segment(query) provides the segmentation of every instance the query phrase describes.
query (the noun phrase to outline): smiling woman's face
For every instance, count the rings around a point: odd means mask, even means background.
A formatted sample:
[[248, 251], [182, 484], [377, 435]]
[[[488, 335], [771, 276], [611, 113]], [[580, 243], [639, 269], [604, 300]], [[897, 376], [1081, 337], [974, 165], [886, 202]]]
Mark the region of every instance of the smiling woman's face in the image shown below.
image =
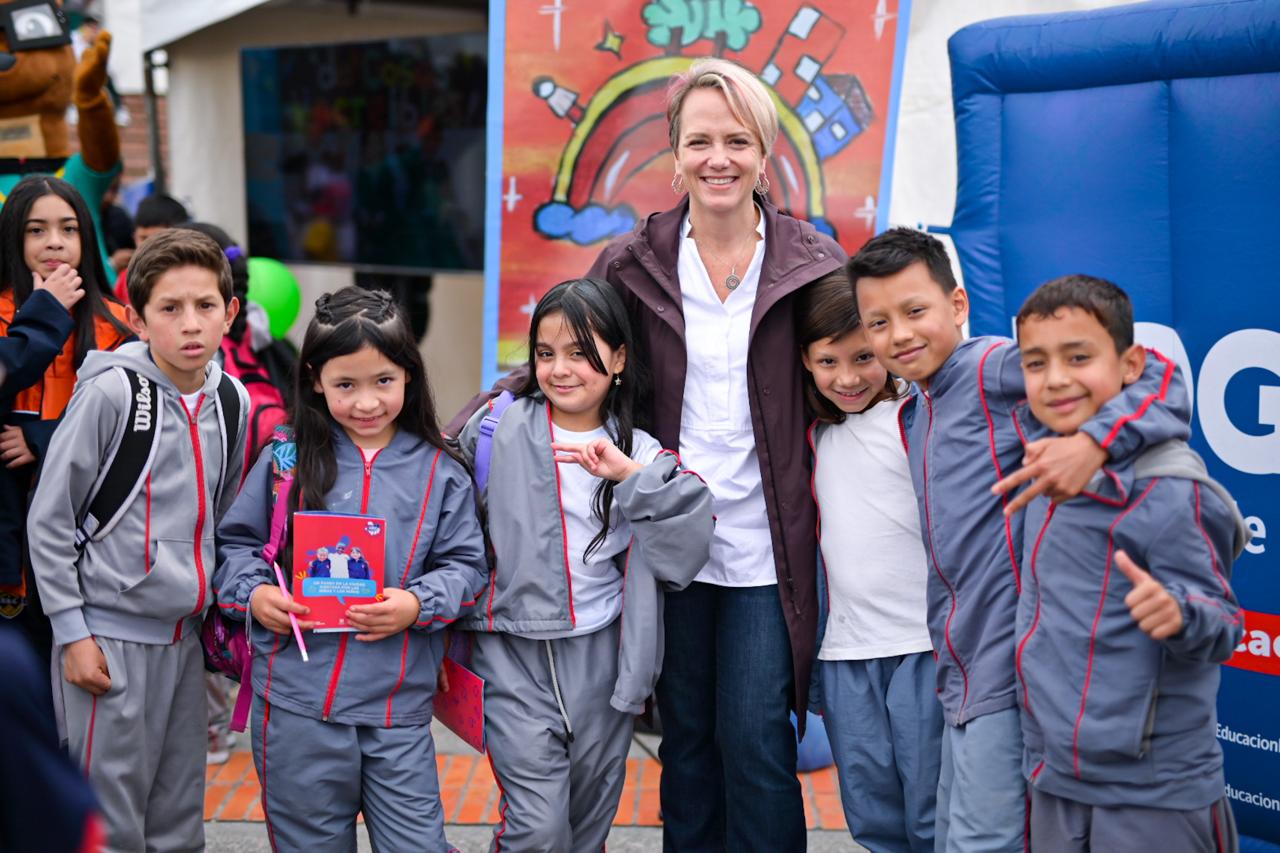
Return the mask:
[[675, 156], [676, 171], [684, 179], [695, 221], [699, 212], [715, 215], [732, 213], [752, 203], [752, 193], [764, 162], [762, 146], [754, 134], [735, 118], [724, 95], [716, 88], [699, 88], [689, 92], [682, 104], [680, 118], [680, 135]]

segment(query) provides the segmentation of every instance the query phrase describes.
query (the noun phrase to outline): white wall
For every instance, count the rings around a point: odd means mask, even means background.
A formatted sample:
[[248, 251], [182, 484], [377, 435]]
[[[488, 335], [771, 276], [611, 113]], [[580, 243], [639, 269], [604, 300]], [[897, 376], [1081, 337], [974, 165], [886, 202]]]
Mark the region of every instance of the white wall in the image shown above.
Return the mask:
[[899, 109], [889, 220], [892, 225], [950, 225], [954, 209], [957, 181], [954, 119], [947, 41], [953, 33], [972, 23], [999, 17], [1083, 10], [1119, 4], [1122, 0], [966, 0], [913, 0]]
[[[300, 2], [257, 7], [169, 45], [169, 135], [172, 157], [169, 192], [188, 205], [195, 217], [222, 226], [240, 243], [247, 239], [242, 97], [239, 50], [250, 47], [364, 41], [462, 31], [484, 31], [485, 15], [457, 10], [388, 5], [363, 7], [359, 16], [348, 16], [342, 4], [317, 5]], [[446, 419], [480, 387], [483, 281], [480, 274], [437, 275], [432, 294], [432, 327], [423, 345], [441, 413]], [[303, 311], [291, 336], [299, 338], [309, 318], [315, 297], [353, 282], [353, 274], [349, 267], [290, 265], [303, 289]]]

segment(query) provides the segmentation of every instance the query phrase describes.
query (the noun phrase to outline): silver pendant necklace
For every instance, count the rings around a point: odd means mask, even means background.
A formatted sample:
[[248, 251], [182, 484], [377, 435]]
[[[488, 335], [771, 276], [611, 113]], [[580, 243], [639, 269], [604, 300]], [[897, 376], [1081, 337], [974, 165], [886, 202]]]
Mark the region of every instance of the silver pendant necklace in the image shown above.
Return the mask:
[[[741, 285], [742, 279], [736, 273], [736, 259], [731, 264], [731, 268], [730, 272], [722, 282], [727, 291], [732, 291]], [[710, 252], [706, 247], [699, 243], [698, 245], [700, 250], [706, 252], [714, 260], [722, 266], [724, 262], [722, 258]], [[740, 257], [741, 252], [737, 253]]]

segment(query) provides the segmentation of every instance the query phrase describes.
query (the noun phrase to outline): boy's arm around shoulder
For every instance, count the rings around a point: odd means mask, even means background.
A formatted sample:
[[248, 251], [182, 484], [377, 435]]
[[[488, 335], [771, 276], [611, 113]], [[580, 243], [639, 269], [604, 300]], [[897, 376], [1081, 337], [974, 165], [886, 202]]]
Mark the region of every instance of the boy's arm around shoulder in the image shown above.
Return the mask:
[[1143, 551], [1144, 567], [1176, 600], [1182, 612], [1183, 629], [1162, 642], [1170, 652], [1181, 659], [1220, 662], [1228, 660], [1243, 634], [1243, 619], [1238, 602], [1230, 586], [1238, 524], [1238, 514], [1234, 507], [1225, 505], [1214, 491], [1195, 481], [1166, 477], [1156, 483], [1149, 498], [1154, 500], [1151, 509], [1155, 519], [1164, 523], [1151, 536]]
[[121, 425], [121, 410], [107, 389], [111, 383], [120, 381], [113, 372], [79, 386], [72, 397], [51, 443], [32, 501], [28, 517], [28, 540], [32, 569], [38, 584], [43, 608], [51, 621], [56, 642], [63, 645], [91, 636], [84, 619], [78, 564], [80, 558], [75, 532], [79, 524], [79, 514], [101, 471], [105, 454]]
[[262, 584], [275, 581], [273, 569], [261, 558], [270, 533], [273, 507], [272, 490], [272, 447], [267, 445], [245, 479], [237, 496], [231, 480], [224, 491], [233, 494], [234, 498], [217, 526], [216, 535], [217, 566], [214, 573], [213, 584], [218, 606], [225, 616], [240, 620], [245, 619], [253, 591]]
[[1115, 462], [1127, 459], [1137, 452], [1169, 439], [1185, 439], [1189, 437], [1190, 402], [1184, 377], [1174, 362], [1153, 349], [1147, 349], [1144, 371], [1137, 381], [1123, 388], [1120, 393], [1105, 403], [1095, 415], [1081, 427]]
[[620, 509], [631, 525], [637, 546], [657, 580], [674, 589], [682, 589], [692, 582], [709, 558], [715, 520], [713, 513], [711, 492], [700, 476], [683, 466], [675, 453], [664, 450], [653, 461], [617, 485], [613, 494]]
[[471, 481], [460, 464], [442, 452], [436, 477], [442, 478], [433, 487], [442, 489], [441, 506], [425, 557], [422, 574], [405, 585], [405, 589], [415, 594], [420, 601], [420, 610], [413, 629], [431, 631], [446, 627], [475, 605], [488, 580], [488, 572], [484, 539], [475, 507], [474, 490]]
[[1039, 493], [1060, 501], [1077, 495], [1108, 458], [1119, 462], [1170, 438], [1184, 440], [1189, 436], [1190, 406], [1185, 384], [1174, 363], [1154, 350], [1147, 350], [1145, 369], [1139, 379], [1102, 405], [1098, 412], [1072, 436], [1055, 436], [1042, 429], [1025, 429], [1026, 424], [1038, 425], [1028, 413], [1021, 419], [1016, 407], [1027, 395], [1017, 346], [1002, 346], [993, 352], [994, 366], [983, 370], [981, 382], [985, 400], [1001, 400], [1000, 411], [1009, 408], [1027, 446], [1020, 470], [1005, 473], [992, 491], [1004, 495], [1028, 482], [1032, 483], [1006, 505], [1005, 515], [1019, 511]]

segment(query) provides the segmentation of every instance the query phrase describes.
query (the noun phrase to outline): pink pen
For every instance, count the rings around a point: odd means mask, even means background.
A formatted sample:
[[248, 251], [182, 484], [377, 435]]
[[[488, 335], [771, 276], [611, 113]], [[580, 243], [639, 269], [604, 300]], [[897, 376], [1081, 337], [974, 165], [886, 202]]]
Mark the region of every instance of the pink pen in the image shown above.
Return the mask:
[[[305, 662], [309, 661], [308, 653], [296, 615], [290, 611], [289, 617], [294, 636], [298, 644], [302, 658]], [[287, 600], [292, 601], [293, 597], [290, 592], [286, 584], [282, 571], [278, 565], [273, 564], [280, 589]]]

